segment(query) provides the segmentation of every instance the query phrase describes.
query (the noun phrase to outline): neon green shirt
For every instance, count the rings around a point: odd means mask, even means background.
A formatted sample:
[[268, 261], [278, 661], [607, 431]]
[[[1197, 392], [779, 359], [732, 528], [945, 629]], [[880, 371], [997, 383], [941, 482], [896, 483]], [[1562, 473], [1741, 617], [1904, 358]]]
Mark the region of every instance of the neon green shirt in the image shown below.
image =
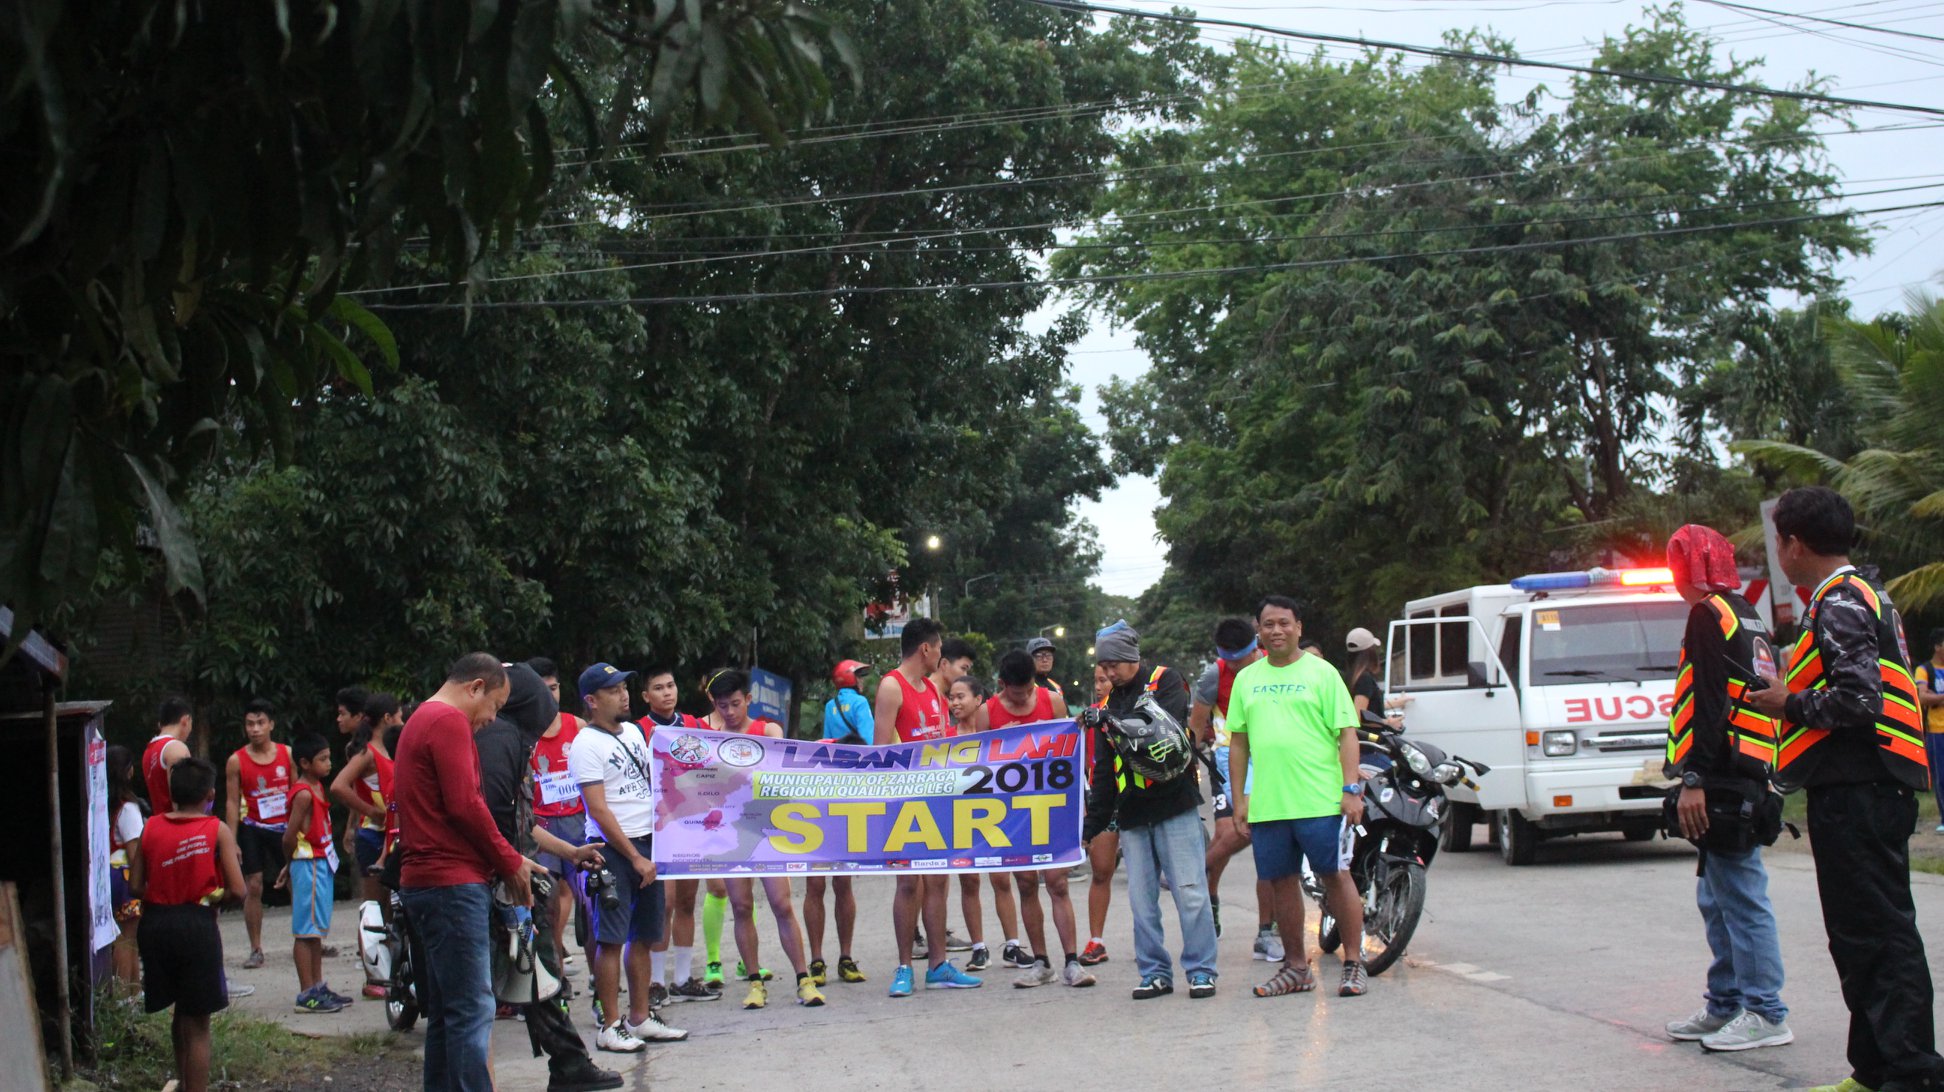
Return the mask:
[[1248, 796], [1248, 818], [1251, 823], [1338, 815], [1342, 806], [1341, 730], [1359, 723], [1352, 697], [1337, 672], [1320, 656], [1305, 654], [1285, 667], [1274, 667], [1266, 657], [1240, 671], [1233, 682], [1227, 721], [1230, 734], [1246, 734], [1254, 772]]

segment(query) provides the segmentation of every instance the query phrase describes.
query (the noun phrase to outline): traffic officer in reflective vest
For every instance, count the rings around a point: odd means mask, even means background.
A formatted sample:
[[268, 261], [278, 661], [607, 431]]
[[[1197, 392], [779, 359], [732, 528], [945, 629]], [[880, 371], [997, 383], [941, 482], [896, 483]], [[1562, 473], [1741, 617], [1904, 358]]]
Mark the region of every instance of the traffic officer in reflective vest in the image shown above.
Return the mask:
[[1944, 1088], [1944, 1062], [1935, 1051], [1932, 984], [1909, 887], [1908, 842], [1917, 819], [1917, 794], [1929, 786], [1912, 673], [1897, 612], [1881, 587], [1851, 564], [1847, 555], [1855, 539], [1854, 515], [1846, 499], [1825, 487], [1788, 490], [1774, 508], [1778, 561], [1791, 584], [1815, 589], [1800, 636], [1779, 678], [1765, 675], [1768, 687], [1749, 696], [1758, 711], [1782, 718], [1775, 777], [1784, 788], [1807, 787], [1808, 825], [1826, 931], [1851, 1021], [1847, 1043], [1852, 1075], [1831, 1088], [1849, 1092]]
[[1710, 1051], [1740, 1051], [1794, 1042], [1780, 994], [1784, 978], [1782, 956], [1762, 858], [1756, 807], [1770, 799], [1770, 776], [1776, 745], [1776, 721], [1747, 703], [1759, 670], [1776, 673], [1776, 657], [1761, 617], [1737, 591], [1740, 581], [1731, 544], [1711, 528], [1688, 524], [1670, 538], [1666, 557], [1675, 588], [1691, 608], [1683, 641], [1668, 739], [1666, 773], [1683, 784], [1677, 803], [1682, 833], [1703, 850], [1695, 894], [1713, 959], [1708, 970], [1704, 1008], [1665, 1027], [1671, 1039], [1697, 1042]]

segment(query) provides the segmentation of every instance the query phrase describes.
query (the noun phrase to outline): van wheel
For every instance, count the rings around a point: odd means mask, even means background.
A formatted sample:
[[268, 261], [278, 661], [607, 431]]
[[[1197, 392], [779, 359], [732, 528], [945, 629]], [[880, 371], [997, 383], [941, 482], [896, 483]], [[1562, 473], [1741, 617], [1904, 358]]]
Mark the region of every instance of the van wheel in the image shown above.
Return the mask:
[[1502, 859], [1506, 864], [1513, 866], [1526, 866], [1533, 863], [1539, 838], [1538, 829], [1514, 808], [1495, 813], [1494, 827]]
[[1463, 803], [1452, 803], [1446, 813], [1440, 832], [1440, 848], [1446, 852], [1463, 853], [1471, 850], [1475, 825], [1478, 819], [1478, 810], [1475, 805]]

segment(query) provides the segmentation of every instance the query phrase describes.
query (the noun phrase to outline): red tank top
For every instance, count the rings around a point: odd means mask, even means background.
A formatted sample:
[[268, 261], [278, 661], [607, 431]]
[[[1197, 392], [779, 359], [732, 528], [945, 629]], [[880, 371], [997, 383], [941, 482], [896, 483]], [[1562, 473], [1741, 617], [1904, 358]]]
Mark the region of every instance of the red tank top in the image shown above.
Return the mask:
[[1235, 679], [1241, 668], [1232, 667], [1228, 660], [1217, 658], [1218, 676], [1218, 691], [1215, 705], [1216, 711], [1225, 717]]
[[581, 729], [581, 722], [574, 716], [562, 712], [560, 730], [552, 738], [542, 737], [537, 743], [530, 762], [534, 783], [534, 815], [543, 818], [562, 818], [583, 814], [584, 807], [578, 786], [573, 780], [568, 768], [569, 747]]
[[334, 853], [328, 802], [322, 790], [312, 791], [309, 786], [300, 780], [291, 786], [287, 799], [293, 804], [300, 793], [308, 793], [311, 812], [309, 821], [304, 833], [299, 835], [295, 849], [292, 855], [292, 859], [333, 859]]
[[1014, 715], [1004, 704], [1001, 696], [995, 696], [986, 702], [989, 729], [999, 729], [1017, 724], [1034, 723], [1053, 719], [1052, 692], [1036, 686], [1033, 691], [1035, 696], [1032, 710], [1027, 716]]
[[159, 816], [173, 809], [169, 785], [169, 772], [162, 764], [162, 753], [168, 744], [175, 741], [173, 736], [159, 735], [147, 744], [143, 753], [142, 766], [145, 787], [150, 798], [151, 814]]
[[159, 813], [146, 821], [140, 847], [146, 879], [145, 903], [152, 905], [213, 905], [224, 894], [218, 858], [220, 820], [213, 816], [176, 817]]
[[745, 734], [763, 736], [768, 734], [768, 728], [777, 722], [752, 717], [744, 731]]
[[936, 687], [928, 677], [922, 680], [922, 689], [911, 686], [901, 671], [894, 671], [890, 674], [902, 691], [902, 699], [896, 718], [895, 727], [900, 740], [907, 743], [946, 738], [949, 721], [942, 701]]
[[265, 763], [255, 762], [247, 746], [235, 752], [239, 762], [239, 790], [243, 798], [242, 820], [251, 825], [278, 831], [285, 829], [287, 818], [287, 802], [290, 794], [292, 764], [288, 747], [282, 744], [274, 744], [272, 760]]
[[398, 829], [398, 812], [397, 803], [393, 796], [394, 759], [380, 751], [374, 750], [373, 754], [379, 782], [379, 790], [383, 798], [385, 813], [383, 840], [385, 849], [389, 850], [396, 840]]

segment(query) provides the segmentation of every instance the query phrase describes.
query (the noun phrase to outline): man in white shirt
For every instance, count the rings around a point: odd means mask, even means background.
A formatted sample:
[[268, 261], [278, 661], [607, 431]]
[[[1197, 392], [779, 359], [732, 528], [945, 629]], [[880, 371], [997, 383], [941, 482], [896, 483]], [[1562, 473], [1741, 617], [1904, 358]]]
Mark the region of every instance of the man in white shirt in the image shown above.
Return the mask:
[[[606, 890], [588, 890], [593, 919], [595, 989], [604, 1024], [595, 1041], [599, 1050], [630, 1053], [644, 1049], [646, 1039], [679, 1039], [686, 1035], [662, 1025], [649, 1006], [652, 971], [651, 944], [659, 937], [664, 917], [664, 894], [651, 859], [654, 806], [649, 747], [639, 727], [623, 718], [629, 707], [628, 682], [634, 675], [600, 662], [582, 672], [579, 687], [588, 721], [569, 751], [569, 772], [580, 788], [586, 807], [588, 841], [604, 843], [605, 871], [613, 877]], [[630, 1006], [623, 1016], [617, 997], [625, 947]]]

